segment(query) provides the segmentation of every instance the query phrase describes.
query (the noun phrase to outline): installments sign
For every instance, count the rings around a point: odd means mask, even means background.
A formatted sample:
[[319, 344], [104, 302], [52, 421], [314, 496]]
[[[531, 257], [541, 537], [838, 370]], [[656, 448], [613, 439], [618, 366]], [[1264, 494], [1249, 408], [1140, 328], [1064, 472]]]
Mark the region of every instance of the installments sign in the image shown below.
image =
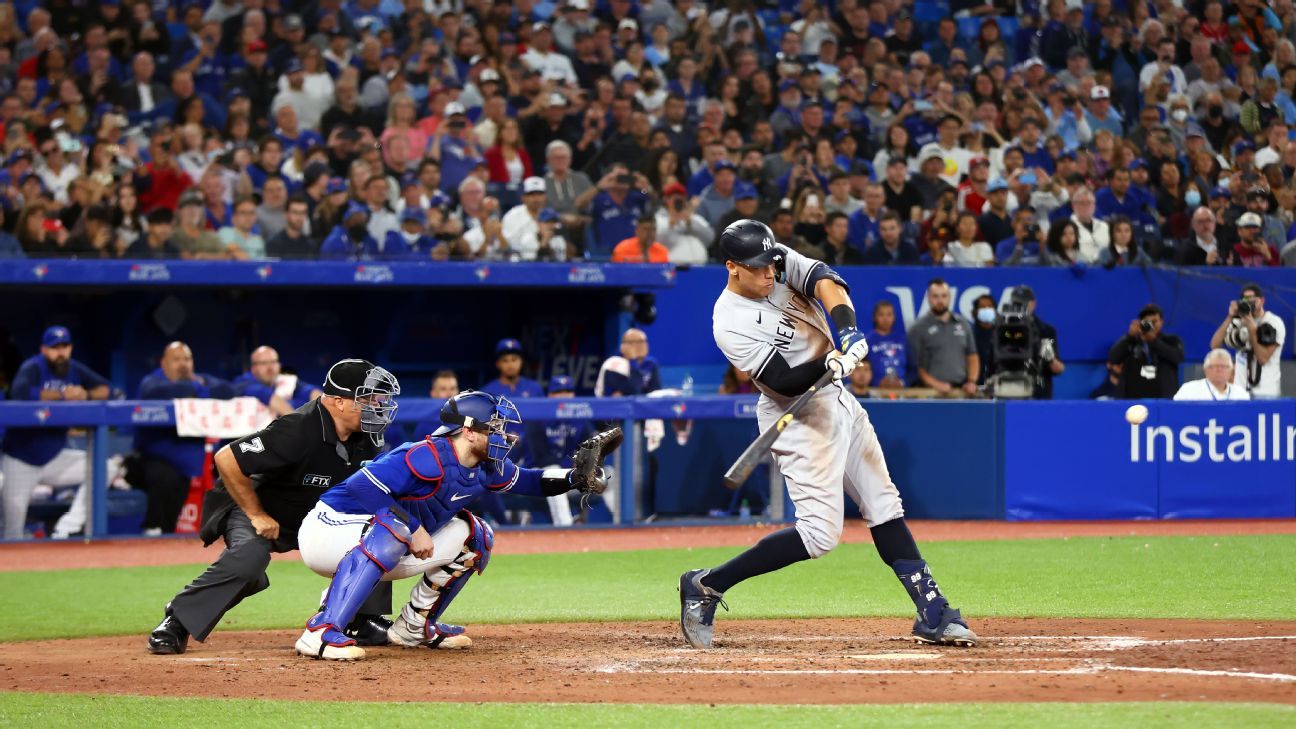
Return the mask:
[[1144, 402], [1150, 410], [1146, 422], [1131, 426], [1123, 416], [1129, 402], [1030, 402], [1006, 404], [1004, 420], [1004, 465], [1005, 511], [1009, 519], [1248, 518], [1291, 518], [1296, 516], [1296, 400], [1229, 403]]

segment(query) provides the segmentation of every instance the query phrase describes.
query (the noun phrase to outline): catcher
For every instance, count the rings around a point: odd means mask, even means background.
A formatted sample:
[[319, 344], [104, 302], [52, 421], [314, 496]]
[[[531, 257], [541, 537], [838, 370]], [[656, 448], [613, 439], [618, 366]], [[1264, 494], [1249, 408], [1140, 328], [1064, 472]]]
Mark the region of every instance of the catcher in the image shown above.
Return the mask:
[[336, 660], [363, 659], [365, 651], [342, 631], [378, 582], [423, 574], [411, 591], [410, 600], [387, 633], [392, 644], [406, 647], [465, 648], [473, 643], [462, 627], [441, 623], [439, 619], [473, 573], [483, 572], [489, 560], [494, 538], [491, 527], [465, 509], [487, 491], [543, 496], [561, 495], [574, 488], [585, 494], [600, 494], [607, 488], [602, 462], [623, 440], [619, 427], [593, 436], [580, 445], [569, 469], [522, 469], [507, 458], [521, 420], [516, 407], [506, 398], [468, 390], [448, 400], [440, 411], [441, 426], [423, 441], [407, 443], [389, 451], [325, 493], [302, 524], [298, 539], [303, 560], [315, 572], [333, 578], [318, 613], [309, 620], [295, 647], [301, 655]]

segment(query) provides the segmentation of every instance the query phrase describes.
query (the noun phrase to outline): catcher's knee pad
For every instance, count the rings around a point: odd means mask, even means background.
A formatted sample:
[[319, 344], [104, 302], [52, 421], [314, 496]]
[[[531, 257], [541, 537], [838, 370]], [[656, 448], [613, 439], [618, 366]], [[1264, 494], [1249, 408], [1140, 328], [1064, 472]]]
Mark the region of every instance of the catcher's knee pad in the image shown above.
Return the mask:
[[411, 532], [408, 526], [398, 519], [390, 511], [384, 510], [376, 515], [362, 538], [359, 548], [385, 572], [390, 571], [395, 568], [398, 562], [409, 550]]
[[834, 549], [839, 543], [844, 526], [839, 522], [835, 523], [820, 519], [798, 519], [795, 527], [803, 542], [809, 555], [813, 558], [821, 557]]
[[[494, 535], [492, 527], [486, 522], [467, 510], [459, 512], [457, 516], [467, 522], [469, 529], [469, 533], [460, 556], [453, 564], [446, 566], [461, 565], [458, 569], [446, 570], [449, 571], [461, 571], [466, 568], [479, 573], [483, 572], [488, 562], [493, 549]], [[465, 557], [469, 558], [467, 563], [460, 561]], [[475, 556], [468, 557], [468, 552]]]

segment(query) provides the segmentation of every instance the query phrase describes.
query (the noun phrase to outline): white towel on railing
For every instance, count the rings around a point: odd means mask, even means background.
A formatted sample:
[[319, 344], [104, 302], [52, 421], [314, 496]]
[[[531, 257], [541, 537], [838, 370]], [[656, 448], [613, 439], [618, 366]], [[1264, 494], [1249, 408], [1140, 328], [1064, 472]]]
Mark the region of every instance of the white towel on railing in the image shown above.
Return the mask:
[[177, 434], [182, 437], [201, 437], [221, 439], [238, 438], [260, 430], [270, 422], [271, 415], [267, 407], [253, 397], [239, 397], [229, 400], [188, 398], [174, 400]]

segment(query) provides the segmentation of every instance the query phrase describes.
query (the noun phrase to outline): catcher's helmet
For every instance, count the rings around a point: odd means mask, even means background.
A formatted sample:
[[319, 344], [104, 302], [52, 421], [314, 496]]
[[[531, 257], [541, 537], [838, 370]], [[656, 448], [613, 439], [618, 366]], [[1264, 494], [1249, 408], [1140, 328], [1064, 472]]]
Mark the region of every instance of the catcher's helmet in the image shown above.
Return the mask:
[[479, 391], [468, 390], [446, 400], [440, 411], [441, 426], [430, 435], [437, 437], [451, 435], [463, 428], [489, 435], [488, 457], [497, 473], [502, 473], [504, 460], [517, 440], [517, 436], [508, 432], [509, 426], [521, 426], [521, 420], [516, 407], [506, 398]]
[[731, 260], [743, 265], [753, 267], [762, 267], [783, 262], [784, 249], [775, 242], [775, 237], [770, 228], [765, 224], [753, 219], [742, 219], [730, 224], [720, 235], [720, 248], [726, 261]]

